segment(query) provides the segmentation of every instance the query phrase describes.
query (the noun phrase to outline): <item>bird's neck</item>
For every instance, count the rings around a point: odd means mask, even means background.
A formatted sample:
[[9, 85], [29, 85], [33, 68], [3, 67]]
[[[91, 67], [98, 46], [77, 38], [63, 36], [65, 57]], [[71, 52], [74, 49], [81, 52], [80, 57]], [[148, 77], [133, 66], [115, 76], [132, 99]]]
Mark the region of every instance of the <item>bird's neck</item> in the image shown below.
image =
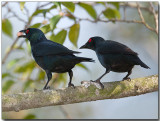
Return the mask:
[[30, 41], [31, 46], [33, 46], [38, 43], [44, 41], [48, 40], [47, 39], [43, 34], [35, 37], [33, 35], [32, 38], [29, 39]]

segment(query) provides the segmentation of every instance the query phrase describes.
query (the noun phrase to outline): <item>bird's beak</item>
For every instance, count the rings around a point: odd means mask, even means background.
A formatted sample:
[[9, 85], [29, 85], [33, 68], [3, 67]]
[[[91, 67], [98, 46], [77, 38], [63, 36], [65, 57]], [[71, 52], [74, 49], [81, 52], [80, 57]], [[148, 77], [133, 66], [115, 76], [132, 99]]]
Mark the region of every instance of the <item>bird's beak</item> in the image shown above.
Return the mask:
[[26, 32], [25, 34], [26, 30], [22, 30], [18, 32], [17, 35], [19, 37], [21, 37], [26, 38], [26, 34], [25, 36]]
[[82, 49], [88, 48], [87, 45], [87, 44], [84, 45], [79, 48]]

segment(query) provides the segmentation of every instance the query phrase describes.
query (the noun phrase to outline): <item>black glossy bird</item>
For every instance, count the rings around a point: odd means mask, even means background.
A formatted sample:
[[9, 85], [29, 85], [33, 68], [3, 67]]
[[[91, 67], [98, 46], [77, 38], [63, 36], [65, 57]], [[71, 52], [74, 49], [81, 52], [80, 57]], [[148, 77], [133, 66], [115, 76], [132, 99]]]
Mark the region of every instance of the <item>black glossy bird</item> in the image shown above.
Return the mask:
[[90, 38], [86, 44], [80, 47], [80, 49], [84, 48], [91, 49], [95, 51], [98, 58], [103, 67], [107, 68], [106, 69], [105, 73], [96, 80], [93, 82], [99, 83], [102, 89], [103, 88], [104, 88], [103, 84], [100, 81], [100, 80], [103, 76], [111, 71], [116, 72], [128, 72], [128, 73], [123, 79], [123, 80], [127, 79], [131, 79], [128, 76], [132, 73], [132, 69], [134, 66], [135, 65], [140, 65], [140, 66], [148, 69], [149, 67], [140, 60], [137, 53], [133, 51], [128, 47], [125, 45], [115, 41], [110, 40], [106, 40], [106, 41], [102, 38], [97, 36], [95, 37]]
[[52, 77], [52, 73], [51, 72], [61, 73], [68, 72], [70, 79], [69, 83], [68, 84], [69, 88], [71, 86], [75, 87], [74, 86], [72, 83], [72, 79], [73, 73], [71, 69], [77, 64], [81, 62], [91, 62], [95, 61], [90, 58], [78, 57], [72, 54], [81, 53], [79, 52], [70, 50], [64, 46], [60, 44], [47, 39], [42, 31], [38, 29], [34, 28], [29, 28], [25, 30], [22, 30], [16, 34], [18, 35], [16, 36], [26, 38], [30, 41], [31, 49], [32, 54], [36, 62], [41, 68], [45, 70], [46, 74], [47, 74], [48, 80], [46, 84], [43, 89], [47, 89], [48, 88], [47, 86]]

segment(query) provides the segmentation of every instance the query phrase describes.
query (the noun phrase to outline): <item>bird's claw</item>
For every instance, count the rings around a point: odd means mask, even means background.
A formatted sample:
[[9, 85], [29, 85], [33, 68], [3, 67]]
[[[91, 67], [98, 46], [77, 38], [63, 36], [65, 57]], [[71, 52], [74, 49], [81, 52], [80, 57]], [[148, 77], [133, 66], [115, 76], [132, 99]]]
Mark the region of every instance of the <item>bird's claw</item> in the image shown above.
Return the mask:
[[122, 81], [127, 80], [127, 81], [131, 81], [131, 78], [129, 77], [125, 78], [124, 77]]
[[97, 81], [90, 80], [90, 82], [98, 88], [100, 89], [104, 89], [104, 86], [101, 82]]
[[50, 88], [50, 86], [46, 86], [48, 87], [44, 87], [43, 90], [49, 90]]
[[68, 87], [73, 87], [75, 90], [75, 88], [74, 84], [70, 83], [69, 82]]

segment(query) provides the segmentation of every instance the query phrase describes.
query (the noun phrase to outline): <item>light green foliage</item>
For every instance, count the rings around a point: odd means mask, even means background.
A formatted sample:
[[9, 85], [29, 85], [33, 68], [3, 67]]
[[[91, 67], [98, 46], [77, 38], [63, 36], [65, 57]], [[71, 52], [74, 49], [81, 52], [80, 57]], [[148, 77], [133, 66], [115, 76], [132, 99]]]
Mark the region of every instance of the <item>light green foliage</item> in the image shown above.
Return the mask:
[[20, 2], [20, 7], [21, 11], [23, 11], [25, 3], [26, 2]]
[[55, 15], [57, 16], [53, 16], [50, 20], [50, 27], [52, 31], [56, 26], [56, 25], [60, 19], [62, 17], [59, 15]]
[[84, 65], [85, 64], [80, 63], [75, 66], [77, 66], [82, 68], [88, 71], [90, 70]]
[[67, 31], [66, 30], [62, 30], [56, 35], [52, 34], [50, 38], [51, 40], [60, 44], [63, 44], [65, 40], [67, 33]]
[[61, 2], [61, 4], [62, 4], [72, 12], [74, 12], [75, 8], [75, 4], [72, 2]]
[[11, 20], [5, 19], [3, 19], [2, 22], [2, 31], [7, 35], [12, 38], [12, 25], [10, 21]]
[[5, 82], [2, 87], [2, 93], [6, 93], [12, 86], [15, 82], [12, 80], [9, 80], [5, 81]]
[[107, 8], [103, 13], [105, 17], [109, 19], [118, 18], [119, 19], [120, 18], [120, 14], [118, 10], [110, 8]]
[[50, 24], [48, 24], [40, 28], [42, 31], [42, 32], [46, 34], [47, 33], [50, 31], [51, 31], [50, 26]]
[[60, 8], [61, 11], [61, 2], [53, 2], [56, 6]]
[[36, 119], [36, 116], [33, 114], [29, 114], [22, 119]]
[[26, 81], [23, 86], [23, 90], [21, 91], [25, 92], [34, 81], [30, 79]]
[[84, 3], [79, 3], [78, 5], [85, 9], [92, 18], [96, 19], [97, 18], [97, 14], [95, 10], [91, 5]]
[[32, 28], [39, 28], [41, 25], [41, 23], [37, 23], [31, 26], [29, 27]]
[[69, 38], [70, 40], [73, 44], [74, 45], [77, 47], [77, 41], [79, 36], [80, 24], [73, 24], [75, 25], [71, 26], [69, 33]]
[[106, 2], [109, 4], [113, 4], [111, 5], [115, 6], [115, 9], [116, 7], [118, 11], [119, 9], [119, 2]]

